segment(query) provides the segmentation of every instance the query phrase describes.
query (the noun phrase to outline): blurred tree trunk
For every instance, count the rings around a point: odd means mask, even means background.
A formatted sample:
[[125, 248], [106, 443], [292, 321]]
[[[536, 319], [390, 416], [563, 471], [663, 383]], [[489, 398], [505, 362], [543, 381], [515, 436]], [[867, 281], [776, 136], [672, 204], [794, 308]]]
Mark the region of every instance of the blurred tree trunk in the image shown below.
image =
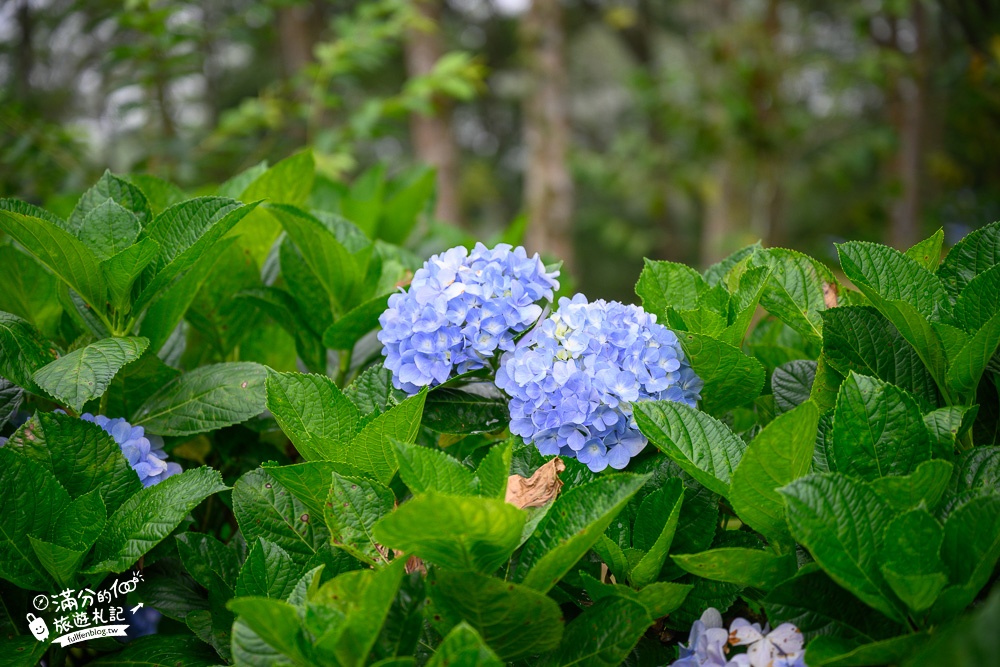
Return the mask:
[[573, 273], [575, 266], [574, 246], [572, 236], [573, 184], [567, 161], [569, 152], [570, 130], [568, 107], [568, 86], [562, 11], [560, 0], [533, 0], [521, 23], [521, 44], [531, 78], [530, 88], [524, 101], [523, 131], [527, 157], [524, 179], [524, 198], [528, 223], [526, 242], [529, 250], [550, 254], [562, 260], [566, 271]]
[[[437, 99], [433, 101], [434, 109], [431, 115], [413, 113], [410, 117], [410, 129], [417, 161], [436, 169], [436, 199], [435, 218], [461, 225], [461, 207], [459, 193], [459, 167], [458, 152], [451, 128], [451, 107], [447, 100]], [[440, 28], [441, 12], [441, 0], [413, 0], [420, 21], [408, 31], [405, 46], [407, 71], [410, 78], [429, 74], [445, 52]]]
[[[898, 182], [900, 190], [891, 210], [891, 222], [888, 243], [903, 251], [921, 240], [921, 230], [923, 175], [923, 160], [926, 149], [928, 91], [929, 45], [930, 36], [926, 9], [920, 0], [913, 2], [910, 20], [917, 49], [910, 55], [911, 71], [896, 77], [892, 84], [890, 110], [891, 121], [896, 131], [898, 147], [891, 166], [894, 180]], [[899, 31], [897, 26], [893, 31], [894, 48], [905, 54], [900, 42]]]
[[277, 9], [277, 24], [281, 62], [286, 77], [290, 78], [294, 76], [312, 60], [312, 54], [321, 27], [318, 14], [313, 4], [308, 2], [306, 3], [281, 6]]

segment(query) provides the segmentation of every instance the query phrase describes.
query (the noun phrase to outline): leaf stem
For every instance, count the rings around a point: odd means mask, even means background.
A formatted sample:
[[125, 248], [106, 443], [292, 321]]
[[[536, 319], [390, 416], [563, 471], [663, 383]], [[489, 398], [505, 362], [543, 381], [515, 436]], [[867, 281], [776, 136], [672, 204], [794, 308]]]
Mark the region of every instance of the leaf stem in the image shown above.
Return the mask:
[[346, 350], [342, 350], [339, 355], [339, 364], [336, 383], [339, 387], [343, 388], [345, 387], [352, 360], [353, 351], [351, 348]]

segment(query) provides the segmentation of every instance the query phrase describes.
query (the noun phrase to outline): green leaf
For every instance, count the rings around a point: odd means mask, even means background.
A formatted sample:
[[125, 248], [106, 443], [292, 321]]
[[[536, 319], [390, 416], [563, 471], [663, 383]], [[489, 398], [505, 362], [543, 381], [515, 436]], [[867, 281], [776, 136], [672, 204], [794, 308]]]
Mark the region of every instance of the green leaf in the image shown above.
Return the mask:
[[463, 621], [457, 624], [447, 635], [427, 663], [425, 667], [504, 667], [504, 664], [484, 642], [475, 629]]
[[810, 360], [795, 360], [781, 365], [772, 373], [771, 385], [778, 413], [784, 413], [809, 400], [817, 369], [817, 363]]
[[424, 403], [428, 392], [422, 391], [379, 415], [365, 425], [348, 447], [334, 452], [334, 458], [366, 473], [370, 473], [383, 484], [389, 484], [398, 466], [395, 453], [394, 441], [411, 443], [415, 441], [419, 430]]
[[146, 238], [111, 257], [100, 262], [100, 268], [108, 287], [112, 305], [122, 313], [130, 313], [132, 289], [135, 282], [159, 252], [159, 246], [154, 240]]
[[898, 387], [852, 372], [841, 386], [835, 410], [833, 433], [832, 465], [837, 471], [867, 480], [893, 475], [908, 475], [922, 462], [931, 458], [930, 440], [919, 406], [914, 399]]
[[103, 204], [110, 200], [123, 207], [136, 216], [140, 225], [145, 226], [152, 218], [148, 202], [144, 193], [137, 187], [125, 179], [105, 171], [99, 181], [84, 193], [68, 220], [67, 228], [75, 232], [81, 229], [88, 214]]
[[759, 241], [753, 244], [745, 246], [707, 269], [704, 274], [706, 282], [712, 287], [720, 283], [734, 267], [762, 248]]
[[344, 392], [364, 415], [384, 413], [390, 408], [399, 403], [404, 395], [393, 387], [391, 372], [381, 364], [377, 364], [368, 368], [347, 387]]
[[975, 277], [962, 291], [956, 299], [954, 310], [955, 320], [969, 333], [980, 330], [1000, 309], [996, 296], [1000, 291], [1000, 264]]
[[949, 365], [946, 380], [949, 390], [956, 396], [963, 398], [969, 402], [973, 401], [982, 375], [1000, 345], [1000, 312], [997, 312], [987, 323], [982, 326], [958, 352]]
[[554, 502], [531, 536], [522, 547], [512, 579], [541, 592], [550, 590], [601, 537], [611, 522], [649, 478], [649, 475], [618, 474], [604, 475], [593, 481], [574, 487], [560, 495]]
[[427, 206], [434, 193], [436, 175], [434, 169], [422, 168], [414, 178], [385, 202], [382, 218], [378, 230], [378, 237], [396, 245], [403, 245], [412, 233], [420, 214]]
[[107, 392], [107, 416], [122, 417], [132, 424], [136, 412], [153, 394], [179, 375], [180, 371], [166, 365], [153, 350], [151, 345], [139, 360], [125, 366], [112, 380]]
[[802, 567], [794, 577], [780, 584], [768, 593], [763, 604], [770, 622], [774, 625], [789, 622], [799, 628], [808, 640], [822, 635], [853, 636], [869, 641], [890, 637], [900, 632], [900, 626], [869, 607], [838, 585], [813, 562]]
[[665, 320], [669, 308], [681, 311], [698, 309], [698, 296], [709, 287], [698, 273], [686, 265], [665, 261], [657, 261], [645, 259], [645, 264], [635, 288], [636, 293], [642, 300], [643, 308], [648, 312], [656, 314], [661, 320]]
[[994, 589], [984, 603], [952, 625], [941, 629], [933, 635], [926, 645], [913, 652], [902, 664], [906, 667], [938, 667], [945, 664], [951, 667], [980, 667], [996, 661], [996, 657], [1000, 654], [1000, 636], [995, 629], [1000, 626], [1000, 589]]
[[7, 233], [44, 265], [84, 298], [90, 305], [103, 311], [107, 289], [96, 257], [84, 244], [62, 228], [46, 220], [22, 215], [0, 209], [0, 230]]
[[320, 518], [309, 514], [309, 508], [295, 496], [289, 493], [269, 473], [268, 469], [257, 469], [244, 474], [234, 485], [232, 494], [233, 510], [242, 533], [248, 543], [252, 543], [259, 538], [263, 538], [279, 546], [300, 563], [306, 563], [329, 545], [330, 535]]
[[791, 577], [796, 572], [796, 562], [794, 554], [777, 555], [771, 551], [743, 548], [720, 548], [693, 554], [672, 556], [675, 563], [688, 572], [704, 578], [736, 584], [742, 587], [752, 587], [769, 590]]
[[949, 406], [932, 411], [924, 415], [923, 419], [929, 435], [935, 456], [949, 458], [954, 454], [956, 440], [971, 428], [978, 410], [977, 406]]
[[95, 544], [90, 560], [91, 565], [85, 570], [89, 573], [123, 572], [168, 535], [200, 502], [212, 494], [228, 489], [223, 483], [221, 475], [211, 468], [202, 467], [174, 475], [138, 492], [118, 507], [108, 520], [108, 527]]
[[922, 612], [931, 606], [948, 581], [940, 554], [944, 533], [942, 527], [926, 509], [918, 508], [898, 516], [886, 527], [880, 559], [881, 572], [893, 590], [912, 612]]
[[99, 667], [142, 667], [154, 665], [176, 665], [181, 664], [185, 667], [212, 667], [218, 664], [219, 658], [211, 648], [193, 636], [179, 635], [151, 635], [130, 641], [123, 650], [87, 663]]
[[236, 549], [225, 545], [209, 535], [192, 532], [186, 532], [176, 537], [176, 543], [178, 554], [186, 569], [198, 584], [214, 593], [216, 588], [222, 588], [226, 599], [232, 597], [240, 572], [240, 566]]
[[126, 338], [106, 338], [73, 351], [37, 370], [33, 377], [35, 383], [50, 395], [77, 413], [81, 413], [85, 403], [104, 394], [113, 378], [122, 367], [138, 359], [149, 345], [146, 338], [130, 337]]
[[940, 319], [941, 309], [950, 310], [948, 294], [939, 278], [914, 260], [887, 246], [865, 242], [848, 242], [837, 245], [842, 266], [849, 279], [879, 307], [872, 295], [889, 302], [900, 301], [910, 304], [919, 313], [929, 319]]
[[35, 371], [56, 359], [55, 350], [45, 343], [37, 330], [21, 318], [8, 313], [0, 312], [0, 375], [17, 385], [36, 393], [42, 393], [32, 378]]
[[140, 238], [151, 238], [159, 244], [160, 252], [154, 264], [155, 276], [143, 289], [133, 306], [135, 311], [140, 311], [162, 294], [164, 290], [183, 272], [190, 268], [233, 227], [256, 207], [259, 202], [245, 204], [229, 199], [217, 197], [200, 197], [183, 202], [164, 210], [143, 231]]
[[769, 281], [772, 272], [769, 267], [757, 267], [746, 271], [740, 276], [739, 285], [733, 294], [730, 305], [731, 317], [731, 323], [719, 337], [721, 341], [740, 348], [755, 314], [760, 300]]
[[624, 598], [638, 602], [643, 605], [652, 618], [660, 618], [676, 610], [681, 605], [693, 586], [666, 582], [655, 582], [644, 587], [639, 591], [620, 584], [607, 584], [599, 581], [582, 570], [579, 574], [588, 595], [594, 603], [606, 598]]
[[405, 503], [375, 525], [374, 536], [379, 543], [417, 557], [446, 569], [464, 571], [489, 573], [507, 561], [520, 542], [521, 531], [526, 517], [523, 511], [500, 500], [475, 497], [447, 496], [430, 491]]
[[0, 291], [0, 311], [5, 311], [23, 318], [51, 338], [57, 337], [63, 310], [58, 298], [59, 281], [30, 255], [17, 249], [13, 244], [0, 244], [0, 266], [6, 267], [3, 278], [4, 289]]
[[739, 518], [773, 542], [785, 543], [790, 541], [783, 502], [778, 489], [805, 475], [810, 470], [820, 414], [811, 400], [807, 402], [777, 417], [752, 440], [733, 476], [729, 499]]
[[1000, 263], [1000, 222], [995, 222], [969, 234], [961, 240], [951, 249], [936, 273], [947, 286], [956, 294], [960, 293], [975, 277]]
[[429, 491], [433, 491], [449, 495], [477, 495], [478, 483], [472, 471], [456, 459], [437, 449], [396, 442], [396, 451], [400, 477], [414, 495], [419, 495]]
[[266, 210], [277, 218], [300, 251], [305, 262], [327, 293], [335, 310], [342, 314], [348, 312], [359, 303], [372, 246], [368, 245], [353, 253], [318, 219], [294, 207], [283, 205], [270, 205]]
[[352, 349], [359, 339], [367, 333], [378, 327], [379, 317], [386, 309], [389, 294], [373, 298], [352, 309], [334, 322], [323, 334], [323, 343], [326, 347], [339, 350]]
[[[238, 198], [245, 202], [266, 199], [273, 204], [278, 203], [296, 205], [303, 205], [312, 189], [315, 175], [315, 165], [311, 150], [304, 150], [277, 163], [250, 183]], [[268, 214], [269, 209], [265, 208], [253, 213], [231, 233], [236, 236], [240, 236], [240, 245], [248, 250], [258, 264], [263, 264], [271, 247], [280, 234], [281, 226]]]
[[239, 573], [235, 588], [235, 592], [237, 597], [257, 596], [283, 600], [288, 598], [298, 582], [300, 572], [289, 554], [277, 545], [259, 537], [253, 544]]
[[24, 398], [24, 392], [22, 388], [12, 383], [8, 380], [0, 376], [0, 428], [6, 425], [10, 419], [17, 414]]
[[63, 414], [39, 412], [12, 436], [6, 447], [16, 450], [39, 463], [50, 471], [73, 499], [78, 498], [98, 489], [107, 508], [117, 508], [142, 488], [141, 482], [112, 437], [96, 424]]
[[701, 405], [704, 411], [714, 415], [720, 415], [733, 408], [750, 402], [760, 393], [765, 377], [764, 367], [755, 359], [746, 355], [737, 348], [707, 336], [688, 332], [678, 336], [692, 367], [704, 382]]
[[387, 558], [379, 549], [373, 534], [374, 526], [393, 511], [395, 504], [395, 497], [390, 489], [376, 481], [357, 477], [348, 477], [332, 472], [332, 482], [324, 515], [334, 544], [357, 558], [372, 565]]
[[513, 437], [501, 444], [496, 444], [492, 446], [487, 454], [480, 463], [476, 471], [479, 487], [479, 494], [487, 497], [505, 498], [508, 479], [511, 473], [511, 467], [513, 443]]
[[306, 460], [326, 460], [338, 458], [337, 454], [346, 448], [358, 432], [362, 414], [328, 376], [296, 373], [279, 373], [269, 370], [266, 383], [267, 406], [284, 432]]
[[0, 576], [22, 588], [34, 590], [46, 590], [50, 588], [49, 577], [33, 551], [28, 534], [49, 535], [58, 516], [70, 504], [70, 498], [52, 474], [40, 465], [17, 453], [9, 445], [0, 449]]
[[205, 366], [184, 374], [167, 384], [141, 406], [134, 417], [133, 424], [143, 426], [151, 432], [165, 436], [184, 436], [213, 430], [240, 423], [260, 414], [265, 408], [265, 367], [249, 362], [233, 362]]
[[1000, 447], [992, 447], [978, 446], [963, 455], [957, 465], [957, 471], [956, 480], [961, 488], [972, 490], [981, 489], [991, 490], [1000, 487]]
[[134, 244], [141, 230], [141, 225], [137, 216], [114, 201], [109, 199], [87, 212], [77, 231], [77, 236], [83, 244], [95, 254], [99, 260], [106, 260]]
[[128, 174], [127, 179], [141, 189], [147, 200], [152, 214], [157, 214], [169, 206], [182, 202], [187, 198], [184, 191], [172, 183], [150, 174]]
[[650, 493], [642, 500], [634, 526], [632, 543], [636, 548], [646, 552], [632, 568], [629, 574], [629, 581], [633, 586], [641, 588], [653, 583], [659, 575], [674, 537], [681, 510], [684, 490], [679, 478], [672, 478], [665, 485]]
[[73, 577], [79, 569], [81, 563], [89, 548], [75, 548], [61, 546], [29, 535], [29, 541], [32, 548], [39, 561], [60, 588], [69, 587], [73, 581]]
[[762, 306], [808, 339], [822, 341], [823, 323], [821, 312], [827, 308], [825, 293], [831, 289], [836, 294], [837, 282], [831, 271], [819, 262], [799, 252], [778, 248], [756, 252], [750, 261], [758, 266], [769, 266], [773, 271], [760, 300]]
[[55, 520], [51, 530], [45, 535], [28, 535], [31, 545], [40, 562], [60, 587], [70, 587], [85, 555], [103, 530], [107, 519], [107, 512], [99, 492], [95, 490], [78, 498], [67, 505]]
[[511, 661], [545, 652], [558, 646], [563, 634], [562, 613], [557, 605], [551, 598], [528, 587], [475, 573], [461, 573], [436, 570], [432, 573], [429, 589], [435, 612], [442, 617], [441, 624], [443, 633], [464, 621], [473, 627], [493, 651], [505, 661]]
[[311, 515], [321, 516], [324, 512], [330, 489], [331, 478], [334, 472], [344, 475], [357, 475], [357, 471], [353, 471], [348, 466], [330, 461], [313, 461], [299, 464], [283, 466], [265, 465], [267, 473], [305, 505]]
[[918, 465], [911, 474], [903, 476], [889, 476], [873, 480], [870, 485], [893, 510], [901, 512], [907, 511], [923, 503], [930, 509], [935, 508], [948, 487], [952, 472], [952, 464], [940, 459], [931, 459]]
[[319, 337], [311, 329], [294, 298], [286, 292], [278, 288], [266, 287], [241, 291], [236, 297], [246, 300], [265, 313], [295, 339], [296, 351], [307, 367], [315, 372], [323, 373], [327, 366], [327, 351]]
[[881, 665], [896, 664], [926, 641], [927, 636], [922, 633], [900, 635], [900, 636], [869, 644], [860, 644], [854, 640], [837, 637], [816, 637], [807, 648], [805, 659], [810, 666], [825, 667], [858, 667], [870, 665]]
[[842, 475], [826, 473], [809, 475], [793, 482], [779, 490], [786, 499], [788, 523], [793, 536], [808, 549], [818, 564], [838, 583], [870, 606], [895, 619], [902, 618], [894, 596], [878, 569], [878, 555], [882, 548], [884, 531], [892, 517], [889, 508], [869, 486]]
[[206, 250], [181, 277], [162, 290], [159, 294], [151, 296], [152, 301], [147, 309], [140, 325], [140, 332], [150, 339], [150, 348], [158, 353], [162, 349], [181, 321], [216, 264], [234, 242], [230, 239], [224, 239]]
[[[313, 664], [303, 650], [309, 645], [304, 635], [298, 609], [284, 601], [258, 597], [246, 597], [231, 600], [228, 604], [229, 609], [239, 615], [239, 619], [265, 643], [289, 657], [295, 665], [304, 666]], [[288, 663], [283, 660], [273, 664], [280, 665]]]
[[733, 472], [742, 458], [746, 445], [723, 423], [705, 413], [682, 404], [669, 401], [648, 401], [634, 404], [634, 413], [640, 431], [657, 447], [700, 483], [719, 495], [728, 495]]
[[424, 425], [432, 430], [440, 433], [457, 434], [471, 434], [501, 430], [510, 422], [506, 399], [492, 387], [494, 395], [490, 396], [448, 388], [439, 388], [429, 392], [424, 409]]
[[641, 603], [629, 599], [608, 597], [597, 602], [572, 621], [566, 628], [559, 648], [541, 664], [562, 667], [576, 666], [585, 667], [610, 667], [622, 664], [654, 620]]
[[944, 240], [944, 230], [939, 228], [932, 236], [916, 244], [907, 250], [904, 254], [909, 258], [915, 261], [924, 268], [930, 271], [934, 271], [939, 264]]
[[[279, 245], [279, 260], [282, 279], [297, 305], [301, 316], [307, 321], [310, 330], [321, 336], [324, 331], [333, 324], [333, 311], [324, 287], [306, 263], [301, 253], [290, 238], [285, 236]], [[324, 304], [317, 308], [316, 304]]]
[[0, 198], [0, 210], [9, 211], [31, 217], [39, 218], [47, 221], [61, 228], [69, 230], [70, 228], [68, 223], [60, 217], [42, 208], [17, 199], [9, 198]]
[[931, 610], [931, 621], [940, 622], [955, 616], [971, 604], [985, 584], [989, 581], [1000, 555], [1000, 495], [992, 494], [974, 498], [952, 512], [944, 525], [944, 539], [941, 549], [941, 557], [945, 565], [950, 585], [945, 589]]

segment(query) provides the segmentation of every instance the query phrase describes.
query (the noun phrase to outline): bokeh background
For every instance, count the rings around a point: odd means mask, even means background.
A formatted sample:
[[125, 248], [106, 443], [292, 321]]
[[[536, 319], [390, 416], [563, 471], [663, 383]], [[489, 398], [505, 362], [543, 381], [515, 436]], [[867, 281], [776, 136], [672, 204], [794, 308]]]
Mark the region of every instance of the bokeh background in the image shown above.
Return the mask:
[[317, 190], [361, 192], [372, 184], [427, 163], [437, 169], [437, 194], [419, 242], [425, 252], [474, 239], [523, 238], [530, 248], [564, 260], [578, 287], [592, 296], [629, 300], [644, 256], [705, 266], [753, 240], [802, 250], [828, 262], [835, 259], [834, 243], [846, 238], [884, 241], [903, 249], [943, 226], [949, 242], [1000, 216], [1000, 0], [125, 0], [2, 0], [0, 4], [0, 195], [20, 197], [62, 213], [103, 171], [153, 173], [195, 194], [265, 159], [271, 163], [311, 146], [321, 174]]

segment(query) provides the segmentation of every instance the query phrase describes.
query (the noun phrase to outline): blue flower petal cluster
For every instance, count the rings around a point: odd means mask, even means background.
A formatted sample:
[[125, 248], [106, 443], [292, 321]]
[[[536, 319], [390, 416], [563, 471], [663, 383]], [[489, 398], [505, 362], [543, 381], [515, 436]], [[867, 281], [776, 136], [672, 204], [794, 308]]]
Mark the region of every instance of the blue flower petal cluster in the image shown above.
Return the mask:
[[95, 416], [88, 413], [81, 415], [81, 419], [96, 424], [113, 437], [131, 466], [135, 470], [144, 486], [150, 486], [182, 471], [179, 464], [166, 461], [167, 455], [164, 450], [164, 442], [160, 436], [146, 434], [142, 426], [133, 426], [122, 418], [111, 419], [102, 415]]
[[[741, 618], [734, 619], [729, 630], [725, 630], [721, 615], [715, 608], [709, 608], [691, 627], [688, 644], [679, 646], [679, 659], [672, 663], [671, 667], [807, 667], [804, 658], [804, 640], [801, 632], [793, 624], [785, 623], [772, 630]], [[733, 649], [744, 646], [748, 648], [745, 653], [736, 653]]]
[[543, 312], [540, 302], [552, 302], [554, 290], [558, 289], [557, 272], [548, 273], [538, 256], [528, 257], [524, 248], [501, 244], [491, 249], [480, 243], [469, 253], [465, 247], [454, 248], [430, 258], [414, 275], [408, 290], [389, 297], [388, 308], [378, 319], [382, 328], [377, 337], [384, 346], [385, 365], [392, 373], [395, 387], [413, 395], [423, 387], [441, 384], [454, 375], [486, 367], [498, 351], [513, 350], [515, 336], [535, 324]]
[[670, 400], [696, 406], [703, 384], [689, 364], [675, 334], [638, 306], [600, 300], [590, 303], [579, 293], [572, 299], [560, 298], [559, 309], [516, 345], [516, 349], [503, 355], [495, 384], [510, 396], [511, 432], [523, 437], [526, 443], [534, 443], [542, 454], [575, 457], [596, 473], [609, 466], [620, 470], [647, 445], [647, 439], [638, 431], [630, 405], [637, 400]]

